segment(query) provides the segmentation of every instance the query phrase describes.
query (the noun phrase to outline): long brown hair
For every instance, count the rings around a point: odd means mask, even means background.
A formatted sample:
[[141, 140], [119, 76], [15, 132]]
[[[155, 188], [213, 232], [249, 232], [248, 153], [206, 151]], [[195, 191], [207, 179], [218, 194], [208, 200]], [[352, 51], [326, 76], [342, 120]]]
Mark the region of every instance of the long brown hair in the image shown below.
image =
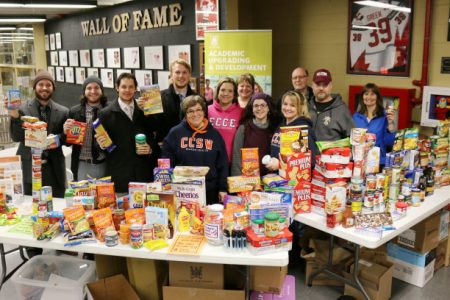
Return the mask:
[[223, 84], [226, 83], [231, 83], [233, 86], [234, 94], [233, 98], [232, 103], [236, 103], [238, 102], [238, 98], [237, 85], [235, 81], [231, 78], [230, 77], [226, 77], [222, 79], [221, 79], [218, 84], [216, 88], [216, 94], [215, 92], [216, 97], [216, 101], [220, 102], [219, 101], [218, 98], [220, 89]]
[[372, 83], [367, 83], [362, 90], [359, 97], [360, 98], [359, 102], [359, 106], [358, 113], [365, 115], [367, 115], [367, 107], [364, 102], [363, 97], [363, 95], [367, 92], [372, 91], [376, 96], [377, 97], [376, 102], [376, 107], [374, 113], [374, 117], [379, 117], [384, 115], [383, 99], [379, 88], [376, 84]]

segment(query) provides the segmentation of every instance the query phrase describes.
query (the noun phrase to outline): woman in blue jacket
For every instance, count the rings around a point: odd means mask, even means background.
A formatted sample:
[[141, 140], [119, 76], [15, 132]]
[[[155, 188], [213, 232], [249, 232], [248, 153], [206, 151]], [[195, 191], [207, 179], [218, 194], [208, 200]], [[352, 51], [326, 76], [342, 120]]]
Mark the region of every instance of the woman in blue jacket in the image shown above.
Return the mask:
[[354, 113], [353, 118], [356, 127], [361, 128], [367, 128], [369, 133], [373, 133], [376, 134], [376, 141], [375, 146], [380, 147], [380, 165], [384, 166], [386, 155], [386, 147], [389, 147], [393, 145], [395, 138], [394, 124], [395, 114], [395, 110], [393, 109], [384, 110], [382, 97], [378, 86], [373, 83], [366, 84], [361, 93], [363, 101], [360, 103], [358, 111]]

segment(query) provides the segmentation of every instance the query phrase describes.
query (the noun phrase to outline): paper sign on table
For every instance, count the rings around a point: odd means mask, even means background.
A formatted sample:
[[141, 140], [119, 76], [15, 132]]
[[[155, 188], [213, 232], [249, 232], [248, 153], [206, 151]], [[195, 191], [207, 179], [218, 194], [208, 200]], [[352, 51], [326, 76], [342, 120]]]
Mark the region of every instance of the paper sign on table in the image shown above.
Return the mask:
[[184, 235], [177, 235], [175, 239], [171, 245], [168, 251], [169, 254], [182, 255], [200, 255], [202, 251], [203, 247], [205, 243], [205, 239], [204, 236]]

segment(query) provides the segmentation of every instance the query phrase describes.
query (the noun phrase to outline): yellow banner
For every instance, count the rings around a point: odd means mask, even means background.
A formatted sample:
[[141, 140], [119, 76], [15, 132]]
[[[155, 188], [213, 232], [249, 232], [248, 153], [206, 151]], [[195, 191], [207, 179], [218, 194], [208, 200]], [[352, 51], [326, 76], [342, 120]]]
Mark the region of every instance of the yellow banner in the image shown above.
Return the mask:
[[235, 78], [244, 73], [250, 73], [254, 75], [256, 80], [267, 94], [271, 94], [272, 86], [272, 31], [261, 31], [227, 31], [205, 32], [205, 78], [210, 79], [212, 87], [215, 87], [218, 81], [224, 77], [230, 77]]

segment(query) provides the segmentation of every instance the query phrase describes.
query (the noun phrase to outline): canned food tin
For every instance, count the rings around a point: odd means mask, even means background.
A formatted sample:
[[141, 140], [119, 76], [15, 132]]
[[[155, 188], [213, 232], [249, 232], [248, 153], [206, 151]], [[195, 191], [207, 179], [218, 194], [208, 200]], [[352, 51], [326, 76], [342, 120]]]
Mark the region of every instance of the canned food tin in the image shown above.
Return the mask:
[[391, 184], [389, 188], [389, 200], [394, 201], [396, 201], [399, 193], [399, 184]]
[[154, 239], [154, 229], [153, 224], [147, 224], [143, 225], [143, 240], [144, 244], [146, 242]]
[[377, 182], [376, 180], [376, 176], [372, 175], [368, 175], [366, 178], [366, 190], [369, 192], [374, 192], [376, 189]]
[[118, 235], [116, 231], [114, 230], [110, 230], [105, 233], [105, 245], [109, 247], [117, 246], [118, 244]]
[[414, 188], [412, 189], [411, 202], [413, 206], [420, 206], [421, 198], [421, 190], [416, 188]]
[[352, 178], [351, 180], [349, 194], [349, 200], [352, 202], [362, 202], [363, 200], [363, 187], [362, 189], [363, 180], [360, 178]]
[[383, 190], [385, 185], [386, 175], [381, 173], [377, 174], [376, 175], [376, 189], [379, 190]]
[[52, 191], [52, 187], [50, 186], [43, 186], [40, 191], [40, 198], [43, 203], [45, 200], [47, 207], [47, 211], [53, 211], [53, 202]]
[[138, 224], [132, 224], [130, 228], [130, 244], [132, 248], [137, 249], [141, 248], [143, 246], [143, 242], [142, 225]]
[[326, 220], [328, 229], [329, 228], [333, 228], [340, 224], [342, 221], [342, 212], [338, 211], [333, 211], [335, 212], [331, 212], [327, 213], [327, 218]]
[[372, 208], [374, 204], [374, 194], [370, 193], [367, 193], [364, 198], [364, 207], [367, 208]]

